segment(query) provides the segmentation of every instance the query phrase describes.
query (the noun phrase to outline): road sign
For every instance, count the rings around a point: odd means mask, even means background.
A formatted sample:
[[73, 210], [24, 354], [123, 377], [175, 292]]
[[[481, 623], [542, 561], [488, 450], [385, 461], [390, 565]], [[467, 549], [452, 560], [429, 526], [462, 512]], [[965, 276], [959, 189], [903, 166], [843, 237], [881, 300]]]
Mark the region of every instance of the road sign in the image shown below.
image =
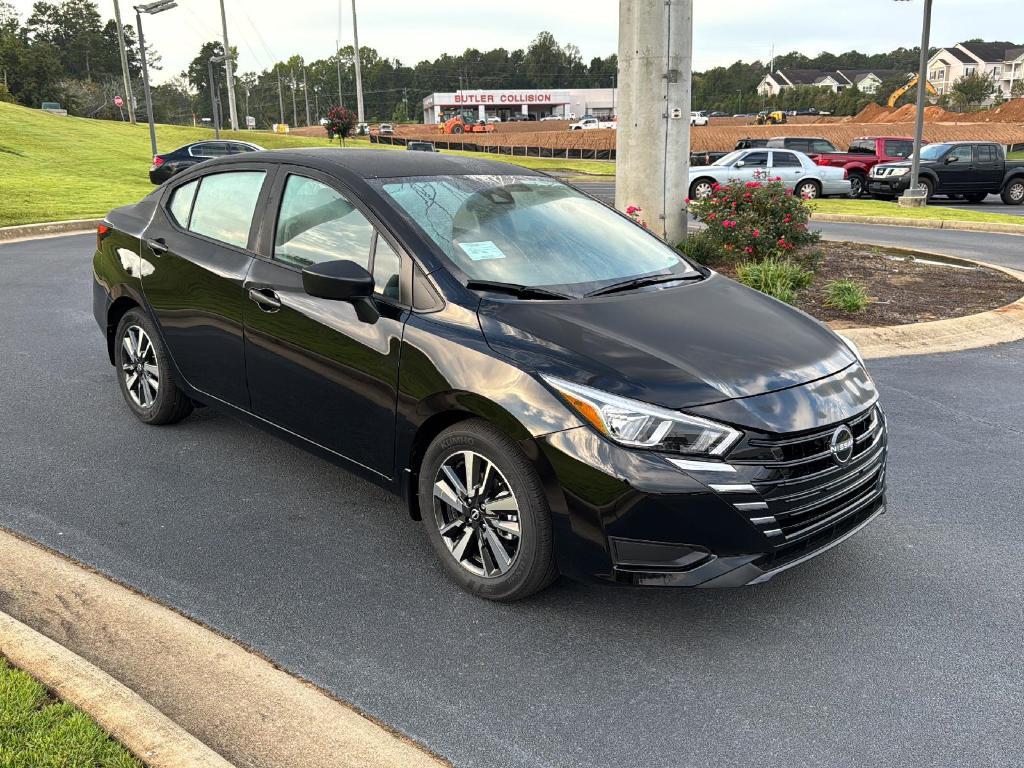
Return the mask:
[[114, 97], [114, 104], [119, 108], [120, 108], [124, 105], [124, 101], [120, 95]]
[[245, 120], [246, 122], [246, 127], [249, 129], [255, 129], [256, 125], [256, 120], [254, 116], [246, 116]]

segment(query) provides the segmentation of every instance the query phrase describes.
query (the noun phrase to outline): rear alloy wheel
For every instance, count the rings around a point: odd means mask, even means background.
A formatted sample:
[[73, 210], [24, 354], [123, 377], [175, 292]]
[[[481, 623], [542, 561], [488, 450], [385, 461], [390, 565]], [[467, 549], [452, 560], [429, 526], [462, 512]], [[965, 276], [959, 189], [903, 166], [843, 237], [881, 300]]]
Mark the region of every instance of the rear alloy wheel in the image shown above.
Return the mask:
[[181, 420], [191, 413], [194, 403], [177, 388], [166, 367], [168, 358], [161, 341], [150, 319], [140, 309], [132, 309], [125, 314], [118, 325], [115, 338], [114, 361], [118, 372], [120, 388], [127, 404], [136, 417], [145, 423], [153, 425], [171, 424]]
[[820, 185], [816, 181], [808, 180], [799, 183], [796, 187], [795, 194], [802, 199], [815, 199], [819, 197], [821, 193]]
[[714, 181], [705, 178], [696, 180], [690, 187], [690, 200], [702, 200], [711, 196], [714, 191]]
[[1014, 179], [1005, 187], [1001, 194], [1001, 198], [1004, 203], [1008, 205], [1019, 205], [1024, 203], [1024, 179]]
[[536, 471], [513, 440], [486, 421], [474, 419], [458, 423], [441, 433], [428, 448], [421, 467], [419, 485], [419, 507], [428, 536], [447, 573], [466, 590], [486, 599], [509, 601], [523, 598], [547, 586], [558, 576], [553, 553], [553, 533], [546, 496]]

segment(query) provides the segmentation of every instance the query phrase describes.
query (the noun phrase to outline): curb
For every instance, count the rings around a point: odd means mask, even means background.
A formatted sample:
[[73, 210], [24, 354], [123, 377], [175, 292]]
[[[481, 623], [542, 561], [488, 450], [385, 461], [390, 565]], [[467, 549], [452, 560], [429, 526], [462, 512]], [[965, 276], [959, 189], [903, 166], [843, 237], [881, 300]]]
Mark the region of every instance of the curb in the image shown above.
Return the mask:
[[1020, 225], [1003, 223], [958, 221], [933, 219], [920, 219], [880, 216], [863, 216], [848, 214], [822, 213], [813, 212], [810, 221], [908, 227], [919, 228], [952, 230], [1004, 234], [1024, 235], [1024, 216]]
[[231, 764], [145, 701], [137, 694], [76, 654], [4, 613], [0, 611], [0, 653], [14, 665], [36, 679], [66, 702], [83, 711], [150, 768], [233, 768]]
[[0, 242], [6, 242], [55, 236], [94, 230], [96, 226], [103, 221], [102, 217], [96, 218], [49, 222], [4, 227], [0, 227]]
[[[932, 354], [981, 348], [1024, 339], [1024, 296], [1016, 301], [993, 310], [962, 317], [902, 325], [839, 329], [839, 333], [847, 336], [857, 344], [865, 358], [871, 359]], [[890, 247], [890, 249], [913, 255], [931, 256], [944, 261], [965, 266], [982, 267], [1005, 273], [1024, 284], [1024, 272], [972, 259], [906, 248]]]

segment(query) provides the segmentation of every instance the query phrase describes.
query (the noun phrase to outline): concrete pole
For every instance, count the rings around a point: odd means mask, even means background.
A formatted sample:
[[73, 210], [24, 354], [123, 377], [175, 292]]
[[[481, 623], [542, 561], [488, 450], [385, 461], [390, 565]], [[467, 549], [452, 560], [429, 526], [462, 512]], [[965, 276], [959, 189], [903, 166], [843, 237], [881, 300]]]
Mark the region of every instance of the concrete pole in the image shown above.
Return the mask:
[[340, 48], [340, 41], [336, 41], [336, 61], [337, 77], [338, 93], [339, 97], [337, 102], [338, 106], [343, 106], [342, 78], [341, 75]]
[[134, 100], [131, 87], [130, 75], [128, 66], [125, 41], [119, 6], [119, 0], [114, 0], [115, 19], [117, 31], [121, 65], [123, 76], [124, 92], [124, 97], [127, 103], [130, 123], [134, 125], [136, 121]]
[[354, 62], [356, 86], [357, 106], [357, 118], [359, 123], [365, 122], [363, 94], [361, 76], [360, 52], [358, 38], [356, 14], [356, 0], [351, 0], [352, 8], [353, 35], [354, 47]]
[[899, 200], [899, 205], [907, 207], [919, 207], [927, 204], [926, 194], [924, 188], [919, 186], [919, 177], [920, 155], [923, 139], [924, 113], [926, 100], [927, 70], [929, 55], [929, 46], [932, 0], [924, 0], [924, 13], [918, 75], [915, 136], [911, 170], [911, 178], [909, 186]]
[[630, 205], [639, 206], [651, 230], [674, 246], [686, 236], [687, 222], [684, 200], [688, 194], [691, 92], [693, 0], [620, 0], [618, 61], [616, 207], [623, 211]]
[[233, 66], [231, 51], [228, 38], [224, 0], [220, 0], [220, 6], [222, 21], [224, 52], [226, 59], [226, 76], [228, 95], [230, 126], [233, 131], [238, 131], [239, 129], [234, 87]]
[[278, 67], [277, 77], [278, 83], [280, 118], [280, 124], [284, 124], [285, 122], [284, 106], [282, 84], [280, 70]]

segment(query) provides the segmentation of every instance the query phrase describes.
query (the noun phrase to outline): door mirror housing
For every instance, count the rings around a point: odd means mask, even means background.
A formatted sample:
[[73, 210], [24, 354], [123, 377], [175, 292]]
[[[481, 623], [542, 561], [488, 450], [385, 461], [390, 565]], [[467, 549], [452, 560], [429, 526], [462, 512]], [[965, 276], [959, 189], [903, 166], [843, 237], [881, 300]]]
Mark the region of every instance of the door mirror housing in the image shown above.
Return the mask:
[[952, 155], [950, 155], [945, 158], [945, 164], [949, 164], [954, 163], [959, 161], [959, 157]]
[[335, 260], [312, 265], [302, 270], [303, 288], [308, 295], [329, 300], [347, 301], [353, 304], [360, 320], [371, 324], [376, 322], [380, 315], [373, 301], [374, 280], [371, 274], [362, 266], [350, 260]]
[[740, 168], [745, 166], [745, 162], [742, 160], [738, 160], [734, 163], [735, 167]]

